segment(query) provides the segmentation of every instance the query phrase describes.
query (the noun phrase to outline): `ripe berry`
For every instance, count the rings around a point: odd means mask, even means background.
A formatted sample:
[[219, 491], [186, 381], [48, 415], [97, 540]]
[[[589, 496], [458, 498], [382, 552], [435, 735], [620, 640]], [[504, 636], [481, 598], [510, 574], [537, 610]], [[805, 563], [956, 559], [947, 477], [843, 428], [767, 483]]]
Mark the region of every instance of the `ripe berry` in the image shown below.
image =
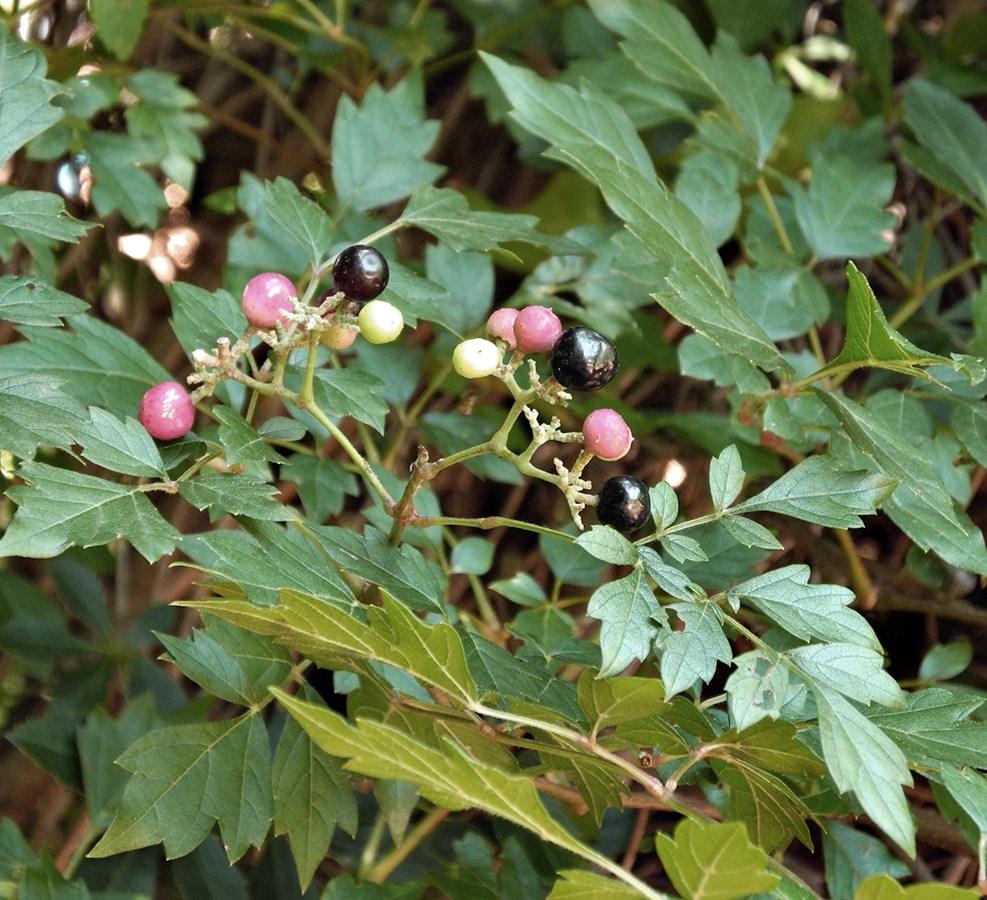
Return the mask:
[[595, 391], [609, 383], [617, 372], [619, 361], [617, 349], [609, 339], [588, 326], [575, 326], [565, 330], [553, 347], [550, 362], [555, 379], [565, 388], [576, 391]]
[[323, 331], [320, 337], [321, 344], [335, 350], [341, 350], [350, 347], [355, 341], [359, 333], [356, 329], [336, 325], [332, 325]]
[[603, 408], [594, 410], [586, 417], [582, 431], [586, 450], [604, 460], [612, 461], [619, 460], [627, 454], [633, 441], [633, 436], [629, 427], [621, 415], [612, 409]]
[[399, 309], [387, 301], [379, 300], [373, 300], [362, 307], [358, 315], [358, 322], [361, 334], [371, 343], [380, 344], [392, 342], [399, 336], [403, 328], [403, 316]]
[[333, 263], [332, 272], [333, 283], [336, 289], [343, 292], [349, 300], [357, 302], [369, 301], [379, 296], [387, 285], [389, 278], [389, 270], [387, 262], [383, 255], [373, 247], [358, 244], [349, 247], [340, 252]]
[[452, 358], [453, 366], [456, 372], [463, 377], [472, 379], [490, 376], [501, 362], [501, 350], [492, 342], [483, 338], [473, 338], [462, 342], [456, 346]]
[[249, 323], [255, 327], [267, 329], [273, 328], [278, 321], [287, 324], [282, 312], [290, 311], [297, 294], [294, 284], [286, 277], [278, 273], [268, 272], [252, 277], [245, 286], [242, 295], [242, 309]]
[[598, 498], [597, 517], [601, 524], [608, 525], [624, 533], [632, 532], [644, 526], [651, 519], [651, 504], [649, 492], [645, 484], [638, 479], [630, 476], [617, 476], [609, 479], [603, 484]]
[[508, 350], [514, 350], [517, 345], [514, 328], [518, 313], [517, 309], [504, 307], [496, 310], [487, 318], [486, 331], [491, 337], [504, 341]]
[[514, 333], [518, 348], [525, 352], [543, 352], [551, 350], [562, 333], [562, 325], [557, 315], [549, 308], [542, 306], [528, 306], [519, 310], [514, 323]]
[[189, 432], [193, 424], [195, 416], [195, 409], [188, 394], [182, 385], [173, 381], [166, 381], [153, 386], [144, 394], [139, 408], [138, 419], [152, 437], [161, 440], [172, 440], [183, 436]]

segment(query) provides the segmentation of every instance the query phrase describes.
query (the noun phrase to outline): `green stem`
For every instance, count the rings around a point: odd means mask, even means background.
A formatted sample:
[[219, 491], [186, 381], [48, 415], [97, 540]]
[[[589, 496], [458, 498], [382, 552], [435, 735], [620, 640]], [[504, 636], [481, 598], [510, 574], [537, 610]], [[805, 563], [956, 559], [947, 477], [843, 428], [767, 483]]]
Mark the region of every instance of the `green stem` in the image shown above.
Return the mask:
[[300, 407], [314, 407], [314, 379], [319, 341], [310, 337], [308, 341], [308, 349], [305, 372], [302, 385], [298, 393], [297, 402]]
[[435, 808], [417, 823], [404, 837], [399, 846], [395, 848], [364, 873], [364, 880], [372, 883], [383, 884], [401, 863], [433, 832], [450, 813], [449, 809]]
[[793, 254], [794, 250], [770, 190], [763, 175], [757, 179], [757, 188], [768, 213], [783, 250], [789, 254]]

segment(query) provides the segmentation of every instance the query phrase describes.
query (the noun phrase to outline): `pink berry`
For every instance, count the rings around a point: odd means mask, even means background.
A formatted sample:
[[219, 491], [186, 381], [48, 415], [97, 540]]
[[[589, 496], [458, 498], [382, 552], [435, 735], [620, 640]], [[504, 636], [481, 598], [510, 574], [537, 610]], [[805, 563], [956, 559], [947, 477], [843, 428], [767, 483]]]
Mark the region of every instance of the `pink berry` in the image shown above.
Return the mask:
[[585, 419], [583, 429], [584, 444], [587, 451], [604, 460], [612, 461], [621, 459], [627, 454], [633, 441], [631, 430], [620, 414], [611, 409], [603, 408], [592, 411]]
[[242, 309], [249, 323], [259, 328], [271, 329], [279, 320], [286, 325], [283, 312], [292, 310], [293, 300], [298, 296], [295, 287], [288, 278], [278, 273], [268, 272], [253, 277], [245, 285], [242, 296]]
[[542, 306], [527, 306], [518, 311], [514, 324], [514, 332], [518, 348], [525, 352], [545, 352], [551, 350], [563, 331], [561, 322], [556, 314], [549, 308]]
[[195, 409], [188, 394], [182, 385], [173, 381], [167, 381], [158, 384], [148, 390], [143, 396], [139, 410], [138, 419], [152, 437], [161, 440], [172, 440], [183, 436], [189, 432], [193, 424], [195, 416]]
[[512, 308], [499, 308], [489, 315], [486, 325], [486, 331], [491, 337], [504, 341], [508, 350], [514, 350], [517, 345], [514, 329], [519, 310]]

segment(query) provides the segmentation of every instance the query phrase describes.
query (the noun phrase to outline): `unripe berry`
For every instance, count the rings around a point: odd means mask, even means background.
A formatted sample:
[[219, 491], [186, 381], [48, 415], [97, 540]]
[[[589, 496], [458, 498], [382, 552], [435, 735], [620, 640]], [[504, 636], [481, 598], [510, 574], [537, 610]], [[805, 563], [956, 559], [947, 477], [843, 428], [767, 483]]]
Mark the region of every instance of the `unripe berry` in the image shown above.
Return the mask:
[[350, 347], [355, 341], [359, 333], [356, 329], [336, 325], [332, 325], [323, 331], [320, 338], [322, 344], [334, 350], [341, 350]]
[[190, 431], [195, 417], [195, 409], [188, 394], [182, 385], [173, 381], [166, 381], [153, 386], [144, 394], [139, 408], [138, 419], [152, 437], [161, 440], [171, 440], [182, 437]]
[[496, 310], [489, 316], [486, 325], [486, 331], [491, 337], [504, 341], [508, 350], [514, 350], [517, 345], [514, 328], [518, 313], [517, 309], [504, 307]]
[[542, 306], [528, 306], [519, 310], [514, 323], [514, 332], [518, 348], [525, 352], [545, 352], [551, 350], [563, 331], [561, 322], [556, 314], [549, 308]]
[[381, 300], [372, 300], [362, 307], [358, 315], [358, 322], [361, 333], [369, 343], [380, 344], [392, 342], [399, 336], [403, 328], [403, 316], [400, 310], [391, 303]]
[[592, 411], [585, 419], [583, 429], [584, 444], [587, 451], [604, 460], [613, 461], [623, 458], [630, 449], [633, 440], [633, 436], [629, 427], [621, 415], [612, 409], [604, 408]]
[[382, 293], [389, 281], [389, 268], [386, 260], [380, 252], [371, 246], [358, 244], [349, 247], [340, 252], [333, 263], [332, 272], [333, 283], [337, 291], [342, 291], [350, 301], [363, 302], [374, 299]]
[[492, 342], [483, 338], [473, 338], [462, 342], [456, 346], [452, 358], [453, 366], [456, 372], [463, 377], [472, 379], [485, 377], [491, 375], [501, 362], [501, 350]]
[[650, 495], [645, 484], [638, 479], [630, 476], [617, 476], [607, 480], [601, 488], [598, 500], [597, 517], [601, 524], [608, 525], [624, 533], [636, 531], [645, 525], [651, 518], [651, 504]]
[[242, 309], [249, 323], [258, 328], [271, 329], [279, 320], [283, 325], [287, 323], [282, 313], [291, 310], [297, 293], [293, 283], [286, 277], [278, 273], [268, 272], [252, 277], [245, 286], [242, 295]]

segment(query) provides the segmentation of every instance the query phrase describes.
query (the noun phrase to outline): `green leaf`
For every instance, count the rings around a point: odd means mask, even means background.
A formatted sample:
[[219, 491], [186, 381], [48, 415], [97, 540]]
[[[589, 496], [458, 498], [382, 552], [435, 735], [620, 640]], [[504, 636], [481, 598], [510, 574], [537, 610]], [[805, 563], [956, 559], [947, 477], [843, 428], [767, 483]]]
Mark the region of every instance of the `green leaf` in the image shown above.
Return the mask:
[[223, 447], [226, 463], [231, 466], [243, 462], [272, 462], [277, 463], [283, 461], [283, 457], [266, 443], [248, 421], [231, 407], [217, 404], [213, 408], [213, 413], [220, 422], [219, 439]]
[[884, 670], [884, 657], [876, 650], [854, 644], [829, 643], [825, 644], [812, 644], [787, 650], [785, 656], [815, 685], [822, 685], [845, 696], [865, 704], [874, 702], [887, 706], [904, 705], [904, 695], [896, 680]]
[[334, 232], [332, 220], [321, 206], [301, 193], [291, 180], [279, 176], [273, 181], [264, 183], [265, 195], [261, 201], [261, 206], [274, 225], [283, 230], [285, 237], [294, 242], [314, 265], [327, 259]]
[[28, 484], [12, 486], [6, 493], [19, 507], [0, 541], [0, 556], [23, 556], [31, 558], [50, 558], [73, 546], [88, 547], [106, 544], [121, 536], [127, 539], [148, 561], [152, 562], [173, 551], [181, 534], [163, 518], [139, 486], [118, 484], [80, 473], [32, 462], [23, 465], [18, 473]]
[[[133, 139], [143, 141], [148, 148], [148, 154], [160, 167], [166, 176], [191, 192], [195, 173], [195, 163], [203, 159], [203, 147], [195, 131], [205, 128], [209, 121], [205, 116], [192, 110], [199, 102], [195, 94], [181, 86], [177, 75], [150, 68], [142, 68], [126, 80], [126, 87], [140, 98], [139, 102], [129, 105], [125, 111], [129, 132]], [[147, 2], [145, 0], [127, 0], [131, 3]]]
[[961, 768], [951, 765], [941, 766], [939, 774], [946, 789], [960, 807], [970, 818], [982, 836], [987, 835], [987, 777], [973, 769], [966, 767]]
[[0, 227], [10, 228], [20, 235], [26, 232], [59, 241], [76, 243], [93, 224], [78, 221], [66, 212], [62, 198], [50, 192], [19, 190], [0, 196]]
[[625, 113], [593, 85], [583, 84], [580, 93], [566, 85], [544, 81], [530, 71], [510, 65], [492, 56], [482, 56], [513, 105], [513, 117], [524, 127], [554, 145], [546, 154], [571, 166], [599, 185], [609, 206], [652, 254], [672, 268], [666, 279], [668, 291], [653, 295], [672, 315], [729, 352], [735, 353], [766, 369], [789, 368], [757, 323], [743, 312], [730, 290], [724, 267], [701, 221], [656, 178], [651, 160]]
[[867, 74], [885, 104], [890, 103], [893, 59], [893, 51], [889, 31], [879, 10], [866, 0], [847, 0], [844, 9], [844, 26], [846, 30], [847, 39], [854, 50], [856, 61]]
[[141, 165], [146, 162], [146, 148], [129, 135], [105, 132], [87, 132], [82, 140], [93, 176], [92, 201], [98, 215], [107, 216], [118, 210], [128, 222], [136, 227], [157, 225], [159, 209], [166, 205], [162, 188]]
[[966, 640], [959, 640], [944, 644], [935, 644], [926, 654], [921, 661], [918, 678], [923, 681], [945, 681], [956, 677], [968, 668], [973, 658], [973, 649], [971, 643]]
[[961, 100], [949, 91], [921, 78], [909, 79], [903, 102], [906, 123], [919, 143], [935, 161], [961, 182], [980, 205], [981, 215], [987, 205], [987, 164], [977, 150], [987, 139], [987, 125], [970, 104]]
[[814, 325], [825, 323], [830, 311], [829, 297], [818, 278], [796, 265], [794, 259], [760, 264], [756, 267], [741, 265], [734, 270], [734, 291], [741, 306], [752, 318], [761, 323], [771, 340], [780, 341], [803, 335]]
[[77, 429], [76, 441], [82, 446], [82, 455], [90, 462], [114, 472], [140, 477], [159, 478], [167, 477], [167, 473], [156, 443], [139, 421], [133, 418], [119, 419], [111, 413], [97, 407], [90, 407], [90, 421]]
[[645, 660], [651, 652], [652, 642], [659, 632], [658, 623], [667, 622], [667, 617], [662, 607], [656, 600], [641, 569], [636, 569], [626, 576], [598, 587], [592, 594], [587, 609], [589, 615], [601, 620], [600, 643], [602, 654], [601, 677], [616, 675], [633, 662]]
[[723, 631], [722, 614], [717, 604], [710, 602], [690, 602], [671, 605], [683, 627], [679, 629], [664, 629], [658, 636], [657, 645], [661, 651], [660, 669], [666, 692], [670, 696], [691, 688], [699, 682], [709, 682], [716, 670], [717, 662], [729, 662], [732, 658], [732, 650]]
[[281, 467], [281, 476], [295, 484], [308, 517], [313, 522], [322, 523], [342, 510], [346, 496], [359, 494], [359, 487], [356, 477], [335, 460], [298, 453], [287, 458], [290, 465]]
[[487, 573], [492, 566], [496, 548], [495, 544], [485, 538], [475, 537], [467, 537], [460, 541], [453, 549], [450, 559], [451, 571], [455, 573], [482, 575]]
[[850, 528], [863, 526], [860, 515], [873, 513], [894, 491], [898, 481], [873, 472], [843, 471], [840, 459], [834, 455], [809, 456], [773, 482], [768, 488], [736, 506], [732, 512], [745, 513], [767, 510], [833, 528]]
[[188, 638], [179, 638], [166, 634], [157, 634], [167, 653], [165, 658], [174, 663], [186, 676], [212, 694], [234, 704], [252, 706], [266, 699], [269, 687], [282, 685], [291, 673], [292, 661], [289, 652], [266, 638], [214, 617], [203, 615], [203, 627], [194, 629]]
[[714, 245], [721, 246], [734, 234], [742, 211], [742, 203], [739, 191], [740, 173], [733, 161], [711, 150], [701, 149], [696, 153], [686, 158], [679, 169], [674, 186], [675, 194], [704, 224]]
[[60, 381], [40, 372], [0, 376], [0, 445], [22, 459], [31, 458], [39, 445], [69, 450], [75, 442], [75, 434], [89, 419], [87, 409], [72, 397], [62, 392]]
[[910, 856], [915, 853], [915, 827], [901, 785], [912, 785], [912, 779], [903, 753], [886, 735], [837, 692], [813, 684], [813, 694], [817, 704], [823, 755], [835, 785], [842, 792], [852, 792], [864, 810], [878, 826]]
[[731, 444], [722, 451], [720, 455], [710, 460], [709, 483], [712, 504], [715, 512], [720, 514], [731, 505], [739, 494], [743, 486], [745, 475], [739, 451], [735, 445]]
[[596, 558], [613, 565], [634, 565], [638, 560], [638, 552], [636, 547], [623, 535], [612, 528], [595, 524], [587, 531], [582, 532], [576, 539], [575, 544], [585, 550]]
[[177, 281], [165, 286], [171, 303], [173, 330], [186, 353], [190, 355], [195, 349], [214, 350], [218, 337], [226, 337], [234, 342], [248, 325], [239, 299], [222, 289], [211, 293], [197, 286]]
[[734, 657], [734, 668], [726, 682], [728, 706], [732, 722], [737, 729], [743, 729], [754, 725], [765, 718], [778, 719], [790, 693], [790, 670], [777, 654], [769, 650], [756, 650]]
[[[824, 373], [863, 367], [878, 367], [938, 383], [924, 368], [937, 365], [946, 365], [966, 375], [972, 384], [976, 384], [983, 380], [985, 373], [983, 362], [972, 357], [955, 355], [951, 358], [930, 353], [917, 347], [890, 326], [869, 284], [853, 263], [849, 262], [847, 268], [849, 287], [847, 298], [847, 331], [844, 345], [839, 355], [820, 371]], [[836, 187], [835, 192], [839, 194], [846, 188]], [[828, 395], [822, 394], [824, 401]]]
[[671, 596], [688, 603], [706, 599], [706, 594], [700, 586], [695, 584], [682, 572], [678, 569], [665, 563], [654, 549], [650, 547], [640, 547], [638, 552], [648, 574], [660, 589]]
[[319, 539], [325, 551], [339, 566], [352, 575], [367, 580], [409, 607], [430, 612], [444, 613], [445, 580], [437, 565], [429, 561], [416, 549], [410, 545], [394, 546], [379, 529], [368, 526], [362, 536], [343, 527], [325, 526], [311, 529]]
[[987, 768], [987, 723], [974, 718], [980, 703], [979, 698], [966, 696], [941, 688], [929, 688], [908, 695], [906, 709], [869, 709], [866, 716], [895, 742], [915, 764], [935, 767], [943, 762]]
[[799, 740], [797, 727], [790, 722], [763, 719], [750, 727], [730, 729], [708, 744], [709, 755], [723, 760], [756, 767], [779, 774], [796, 775], [825, 775], [826, 765], [806, 744]]
[[580, 676], [577, 687], [579, 704], [590, 723], [590, 730], [594, 735], [606, 728], [663, 714], [667, 707], [665, 686], [658, 679], [627, 676], [616, 678], [599, 678], [588, 668]]
[[719, 520], [719, 524], [734, 540], [748, 548], [759, 548], [773, 551], [783, 549], [784, 545], [775, 536], [771, 531], [753, 520], [744, 517], [730, 514]]
[[272, 495], [278, 494], [278, 488], [270, 483], [253, 478], [248, 475], [232, 472], [218, 472], [205, 470], [195, 478], [177, 483], [179, 492], [184, 499], [199, 510], [208, 510], [211, 521], [217, 521], [225, 515], [244, 516], [263, 521], [284, 521], [293, 519], [293, 512]]
[[212, 722], [185, 724], [158, 729], [142, 737], [121, 756], [117, 763], [132, 773], [115, 819], [88, 856], [100, 858], [162, 842], [167, 859], [174, 859], [195, 850], [218, 822], [230, 862], [237, 862], [251, 846], [260, 846], [267, 834], [272, 818], [271, 765], [267, 734], [261, 717], [251, 712], [237, 718]]
[[25, 276], [5, 275], [0, 278], [0, 320], [22, 325], [49, 326], [62, 325], [61, 318], [83, 312], [89, 307], [84, 301], [56, 289], [42, 281]]
[[729, 589], [728, 596], [742, 600], [768, 617], [792, 635], [803, 641], [843, 642], [878, 651], [881, 644], [867, 620], [849, 606], [854, 600], [853, 592], [844, 586], [809, 583], [811, 572], [808, 566], [792, 565], [776, 569], [748, 580]]
[[732, 900], [760, 892], [770, 892], [779, 882], [779, 876], [769, 870], [767, 856], [764, 850], [750, 842], [743, 823], [701, 823], [685, 818], [675, 828], [674, 836], [661, 833], [656, 834], [656, 850], [669, 877], [679, 893], [694, 900]]
[[568, 239], [539, 232], [535, 227], [538, 221], [537, 216], [488, 210], [471, 210], [464, 194], [450, 188], [437, 188], [430, 184], [424, 184], [414, 192], [400, 218], [401, 223], [420, 228], [439, 238], [443, 245], [454, 251], [485, 251], [498, 250], [515, 259], [517, 255], [502, 246], [506, 243], [527, 243], [546, 248], [556, 254], [584, 252], [582, 246]]
[[273, 763], [272, 778], [274, 805], [274, 834], [287, 834], [302, 890], [307, 888], [318, 865], [325, 859], [334, 830], [338, 826], [353, 837], [358, 827], [358, 811], [350, 780], [339, 761], [317, 746], [293, 718], [288, 717], [280, 736]]
[[322, 368], [316, 370], [313, 386], [315, 402], [327, 415], [340, 417], [349, 416], [372, 427], [382, 434], [389, 407], [382, 395], [383, 381], [366, 372], [347, 369], [332, 369]]
[[903, 878], [909, 874], [908, 865], [893, 856], [883, 841], [874, 836], [850, 827], [836, 820], [829, 821], [823, 837], [823, 844], [827, 887], [832, 897], [855, 897], [857, 890], [864, 881], [874, 875], [885, 874], [893, 878]]
[[88, 8], [100, 40], [119, 60], [128, 60], [135, 49], [143, 31], [144, 24], [148, 11], [148, 0], [89, 0]]
[[974, 889], [966, 889], [944, 884], [940, 882], [911, 884], [903, 887], [886, 874], [870, 876], [862, 883], [854, 896], [854, 900], [976, 900], [981, 895]]
[[[559, 871], [560, 880], [556, 881], [547, 900], [639, 900], [641, 894], [634, 888], [590, 871], [573, 869]], [[665, 895], [657, 895], [658, 900]]]
[[423, 159], [438, 134], [441, 123], [424, 119], [423, 79], [419, 69], [408, 73], [388, 93], [374, 83], [365, 94], [359, 107], [346, 95], [341, 97], [336, 111], [332, 136], [333, 152], [332, 177], [340, 206], [363, 212], [407, 197], [424, 184], [432, 183], [444, 171], [442, 167]]
[[9, 28], [5, 27], [0, 30], [0, 166], [4, 165], [17, 150], [62, 118], [64, 112], [50, 105], [51, 98], [59, 91], [60, 86], [44, 78], [47, 67], [44, 55], [21, 39]]

